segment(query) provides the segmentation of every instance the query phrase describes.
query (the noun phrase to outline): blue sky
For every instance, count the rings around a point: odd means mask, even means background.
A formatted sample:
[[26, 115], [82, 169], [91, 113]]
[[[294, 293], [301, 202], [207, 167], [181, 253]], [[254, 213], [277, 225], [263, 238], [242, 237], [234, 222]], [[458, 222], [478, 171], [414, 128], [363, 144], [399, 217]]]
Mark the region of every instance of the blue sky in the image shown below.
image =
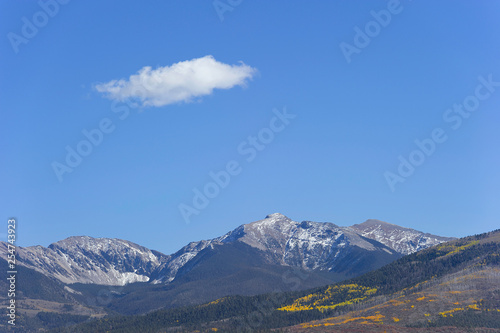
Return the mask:
[[[269, 213], [280, 212], [297, 221], [308, 220], [350, 225], [372, 218], [445, 236], [464, 236], [498, 228], [500, 188], [500, 158], [498, 152], [500, 112], [500, 50], [498, 46], [500, 3], [485, 1], [388, 1], [149, 1], [70, 1], [66, 3], [42, 1], [50, 15], [35, 1], [1, 1], [0, 6], [1, 63], [0, 182], [0, 215], [5, 221], [12, 216], [18, 218], [17, 245], [47, 245], [72, 235], [121, 238], [170, 254], [191, 241], [219, 236], [239, 225], [264, 218]], [[82, 132], [101, 128], [108, 130], [89, 149], [76, 167], [58, 177], [53, 163], [66, 165], [67, 147], [74, 149], [86, 138]], [[156, 82], [152, 82], [142, 96], [127, 93], [131, 78], [148, 65]], [[210, 174], [226, 170], [228, 162], [234, 172], [216, 188]], [[203, 193], [207, 187], [211, 198], [193, 205], [196, 189]], [[286, 111], [291, 116], [284, 122], [276, 117]], [[179, 207], [191, 207], [188, 219]], [[176, 71], [181, 61], [187, 69], [180, 74]], [[420, 149], [414, 140], [428, 144]], [[123, 79], [121, 87], [111, 81]], [[171, 81], [171, 72], [180, 75]]]

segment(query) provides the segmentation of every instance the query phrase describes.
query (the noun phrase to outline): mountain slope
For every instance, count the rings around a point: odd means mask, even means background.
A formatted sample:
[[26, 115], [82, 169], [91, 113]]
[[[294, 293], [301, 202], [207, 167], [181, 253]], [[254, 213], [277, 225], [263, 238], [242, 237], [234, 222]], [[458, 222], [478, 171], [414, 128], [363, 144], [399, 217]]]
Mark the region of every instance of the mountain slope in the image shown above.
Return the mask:
[[[123, 285], [133, 282], [145, 282], [150, 280], [149, 276], [160, 266], [168, 260], [168, 256], [127, 241], [116, 239], [96, 238], [83, 236], [79, 237], [70, 237], [66, 239], [52, 244], [47, 248], [41, 246], [17, 247], [17, 259], [19, 265], [33, 269], [45, 275], [56, 279], [64, 283], [92, 283], [106, 285]], [[0, 241], [0, 253], [5, 254], [7, 250], [7, 243]]]
[[[253, 295], [267, 292], [306, 289], [342, 280], [359, 275], [382, 266], [400, 257], [402, 255], [375, 241], [362, 237], [347, 228], [339, 227], [331, 223], [303, 222], [296, 222], [280, 214], [272, 214], [262, 220], [241, 226], [223, 236], [207, 241], [193, 242], [176, 253], [155, 273], [158, 277], [157, 283], [162, 280], [168, 282], [167, 286], [160, 285], [154, 288], [133, 290], [125, 296], [118, 296], [109, 303], [111, 309], [124, 314], [132, 314], [154, 310], [159, 308], [197, 304], [225, 296], [234, 295]], [[285, 283], [294, 279], [296, 283]], [[143, 295], [148, 295], [146, 300]]]
[[[319, 306], [343, 308], [347, 311], [337, 316], [298, 325], [290, 329], [291, 332], [315, 332], [327, 328], [342, 331], [361, 327], [365, 324], [376, 325], [377, 330], [389, 330], [392, 326], [397, 331], [402, 331], [402, 327], [420, 328], [424, 331], [437, 331], [436, 327], [449, 327], [449, 331], [461, 331], [451, 327], [483, 327], [485, 331], [500, 331], [500, 230], [489, 233], [473, 236], [443, 244], [404, 258], [352, 281], [357, 283], [357, 289], [361, 286], [378, 286], [377, 294], [367, 301], [357, 301], [346, 296], [334, 301], [325, 291], [320, 291], [317, 295], [321, 302], [315, 302], [313, 308]], [[311, 303], [313, 299], [306, 297], [294, 301], [295, 309], [299, 303], [303, 306]]]
[[373, 219], [369, 219], [363, 223], [351, 226], [352, 229], [364, 237], [366, 237], [377, 241], [402, 254], [407, 255], [432, 246], [455, 239], [450, 237], [443, 237], [421, 232], [410, 228], [406, 228], [385, 222]]
[[[22, 266], [17, 266], [15, 298], [15, 303], [17, 311], [16, 315], [16, 324], [13, 328], [6, 320], [0, 322], [0, 332], [39, 332], [43, 329], [53, 328], [67, 324], [73, 324], [84, 321], [92, 316], [95, 317], [106, 315], [106, 311], [92, 307], [85, 306], [85, 297], [57, 280], [46, 276], [38, 271]], [[8, 281], [5, 279], [0, 279], [0, 289], [5, 291], [9, 290]], [[6, 292], [0, 295], [0, 302], [6, 306], [10, 300]], [[0, 259], [0, 269], [4, 272], [9, 271], [7, 261]], [[54, 315], [50, 318], [44, 315], [48, 313]], [[57, 317], [57, 321], [53, 320]]]
[[[215, 246], [242, 243], [260, 251], [259, 254], [267, 264], [299, 268], [308, 271], [319, 271], [330, 272], [339, 279], [357, 275], [377, 268], [404, 255], [449, 239], [432, 235], [374, 220], [350, 227], [341, 227], [331, 223], [323, 223], [307, 221], [296, 222], [281, 214], [274, 213], [262, 220], [242, 225], [222, 236], [209, 240], [204, 240], [190, 243], [172, 255], [164, 255], [128, 241], [117, 239], [95, 238], [85, 236], [68, 238], [50, 245], [46, 248], [41, 246], [18, 247], [17, 256], [19, 264], [65, 283], [90, 283], [104, 285], [123, 285], [135, 282], [168, 283], [188, 273], [199, 261], [198, 254], [206, 249], [211, 249]], [[6, 254], [7, 246], [6, 242], [0, 242], [0, 254]]]
[[[261, 251], [244, 243], [237, 242], [223, 245], [215, 244], [201, 251], [195, 258], [179, 270], [177, 278], [168, 284], [143, 285], [136, 290], [128, 292], [128, 287], [123, 288], [124, 293], [110, 300], [108, 309], [124, 314], [135, 314], [163, 308], [176, 307], [199, 304], [226, 296], [233, 295], [254, 295], [267, 292], [280, 292], [295, 289], [307, 289], [327, 284], [341, 279], [327, 272], [310, 272], [297, 268], [269, 263]], [[77, 291], [79, 287], [74, 286]]]
[[121, 317], [75, 326], [73, 332], [93, 332], [98, 331], [123, 332], [140, 328], [142, 332], [155, 332], [173, 327], [181, 330], [207, 332], [217, 330], [225, 332], [282, 328], [289, 332], [323, 332], [327, 331], [352, 332], [386, 331], [391, 332], [427, 332], [444, 331], [465, 332], [467, 327], [484, 327], [472, 331], [481, 332], [492, 332], [500, 330], [500, 230], [464, 238], [439, 245], [404, 257], [377, 270], [351, 280], [312, 290], [291, 293], [269, 294], [250, 297], [227, 297], [204, 305], [165, 311], [158, 311], [142, 316]]
[[243, 243], [261, 251], [257, 253], [269, 264], [294, 267], [310, 271], [320, 270], [337, 274], [347, 277], [357, 275], [379, 267], [400, 257], [399, 253], [378, 242], [365, 238], [348, 228], [340, 227], [332, 223], [305, 222], [296, 222], [281, 214], [270, 214], [262, 220], [242, 225], [234, 230], [220, 237], [207, 241], [193, 242], [171, 256], [171, 259], [158, 274], [158, 281], [170, 281], [187, 273], [192, 265], [191, 261], [196, 262], [195, 257], [202, 251], [217, 245], [225, 246], [229, 244]]
[[[243, 225], [217, 238], [190, 243], [172, 255], [165, 255], [125, 240], [87, 237], [71, 237], [46, 247], [38, 246], [17, 249], [18, 266], [23, 275], [34, 277], [19, 286], [18, 311], [24, 315], [19, 322], [25, 331], [50, 328], [62, 323], [85, 321], [91, 316], [101, 316], [114, 313], [134, 315], [164, 308], [179, 308], [185, 306], [200, 304], [220, 298], [238, 300], [238, 310], [227, 308], [233, 314], [251, 307], [258, 311], [261, 306], [247, 303], [251, 298], [240, 298], [230, 295], [253, 295], [270, 292], [274, 295], [289, 295], [279, 299], [274, 296], [263, 296], [270, 313], [283, 312], [274, 310], [291, 302], [301, 295], [299, 291], [355, 277], [378, 268], [399, 258], [405, 249], [394, 245], [403, 244], [397, 237], [416, 243], [415, 251], [429, 245], [433, 242], [418, 240], [422, 233], [392, 225], [388, 228], [380, 227], [376, 234], [365, 228], [341, 227], [332, 223], [323, 223], [307, 221], [296, 222], [277, 212], [261, 220]], [[7, 249], [6, 243], [0, 242], [0, 253], [6, 254]], [[188, 318], [199, 310], [194, 308]], [[435, 236], [435, 242], [444, 240]], [[351, 296], [356, 294], [357, 290], [351, 290]], [[403, 230], [399, 235], [393, 230]]]
[[334, 328], [340, 332], [367, 324], [376, 326], [375, 330], [379, 332], [383, 330], [401, 332], [405, 328], [409, 331], [415, 331], [419, 328], [431, 332], [440, 330], [436, 327], [448, 327], [447, 331], [459, 332], [454, 326], [467, 328], [472, 327], [495, 328], [500, 329], [500, 292], [498, 288], [500, 281], [499, 268], [489, 267], [485, 267], [477, 269], [467, 269], [428, 281], [391, 295], [388, 300], [381, 297], [375, 298], [365, 304], [361, 303], [352, 307], [344, 313], [324, 319], [303, 323], [288, 330], [292, 332], [314, 332]]

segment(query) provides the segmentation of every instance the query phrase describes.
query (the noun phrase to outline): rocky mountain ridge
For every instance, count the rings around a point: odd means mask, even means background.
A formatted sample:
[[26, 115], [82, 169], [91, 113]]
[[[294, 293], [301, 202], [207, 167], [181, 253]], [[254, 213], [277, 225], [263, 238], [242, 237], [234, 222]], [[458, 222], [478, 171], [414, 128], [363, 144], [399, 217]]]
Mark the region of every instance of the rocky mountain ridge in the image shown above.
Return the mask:
[[421, 232], [411, 228], [407, 228], [381, 221], [372, 219], [370, 219], [362, 223], [351, 226], [351, 228], [363, 236], [377, 241], [402, 254], [407, 255], [435, 245], [456, 239], [452, 237], [443, 237]]
[[[371, 220], [349, 227], [341, 227], [332, 223], [307, 221], [296, 222], [281, 214], [277, 213], [266, 216], [263, 220], [242, 225], [222, 236], [209, 240], [204, 240], [190, 243], [172, 255], [165, 255], [125, 240], [76, 236], [51, 244], [47, 248], [40, 246], [18, 247], [18, 264], [30, 268], [68, 284], [73, 283], [89, 283], [107, 285], [123, 285], [134, 282], [170, 283], [182, 274], [186, 274], [194, 263], [193, 258], [216, 247], [232, 244], [243, 243], [257, 250], [268, 264], [295, 267], [308, 271], [342, 272], [348, 275], [357, 274], [374, 268], [370, 266], [375, 262], [380, 266], [399, 257], [452, 239], [423, 233], [415, 230], [401, 227], [376, 220]], [[6, 254], [7, 243], [0, 242], [0, 253]]]

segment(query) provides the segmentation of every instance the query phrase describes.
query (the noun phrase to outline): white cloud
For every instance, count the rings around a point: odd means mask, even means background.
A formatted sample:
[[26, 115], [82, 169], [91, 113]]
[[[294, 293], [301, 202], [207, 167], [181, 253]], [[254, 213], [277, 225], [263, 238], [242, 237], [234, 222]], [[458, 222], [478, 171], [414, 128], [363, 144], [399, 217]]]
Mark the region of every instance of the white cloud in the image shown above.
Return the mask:
[[108, 82], [95, 85], [96, 90], [111, 99], [122, 101], [128, 99], [136, 100], [143, 106], [153, 106], [158, 107], [178, 102], [189, 102], [194, 98], [209, 95], [216, 89], [229, 89], [237, 85], [244, 86], [249, 79], [256, 73], [256, 69], [242, 63], [238, 65], [229, 65], [216, 61], [212, 56], [208, 55], [204, 57], [180, 62], [171, 65], [154, 69], [148, 66], [139, 70], [137, 74], [132, 75], [128, 79], [113, 80]]

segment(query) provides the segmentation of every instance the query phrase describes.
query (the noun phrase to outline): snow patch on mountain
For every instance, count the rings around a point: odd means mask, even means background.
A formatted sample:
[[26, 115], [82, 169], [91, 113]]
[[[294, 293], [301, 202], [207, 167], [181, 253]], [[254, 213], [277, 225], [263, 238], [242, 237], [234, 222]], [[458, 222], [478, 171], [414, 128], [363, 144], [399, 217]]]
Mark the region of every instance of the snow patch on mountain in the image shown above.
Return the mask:
[[[155, 254], [149, 249], [127, 241], [117, 239], [95, 238], [84, 236], [78, 237], [74, 236], [52, 244], [47, 248], [40, 246], [24, 247], [17, 247], [17, 259], [19, 264], [38, 271], [46, 275], [57, 279], [65, 283], [90, 283], [106, 285], [123, 285], [135, 282], [147, 282], [151, 273], [163, 263], [167, 261], [169, 257], [159, 253]], [[6, 243], [1, 243], [0, 252], [7, 251]]]

